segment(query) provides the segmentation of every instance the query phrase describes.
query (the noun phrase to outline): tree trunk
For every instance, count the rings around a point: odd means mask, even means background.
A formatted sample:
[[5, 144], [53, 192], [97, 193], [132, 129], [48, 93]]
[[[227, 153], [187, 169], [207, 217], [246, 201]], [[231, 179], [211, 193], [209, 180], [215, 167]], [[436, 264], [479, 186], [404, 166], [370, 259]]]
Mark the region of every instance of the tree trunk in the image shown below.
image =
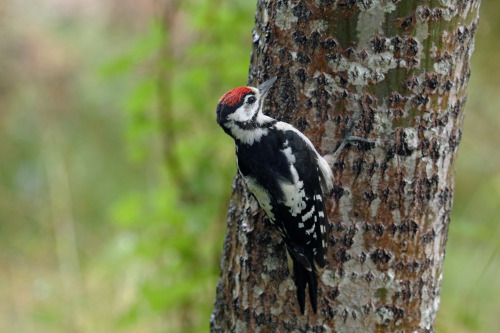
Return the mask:
[[322, 154], [331, 154], [342, 139], [346, 124], [351, 117], [357, 117], [354, 135], [375, 139], [384, 144], [351, 146], [343, 151], [334, 164], [335, 188], [329, 202], [329, 218], [332, 228], [329, 238], [329, 265], [319, 273], [318, 311], [315, 315], [307, 304], [305, 316], [300, 315], [283, 243], [238, 176], [234, 181], [227, 222], [228, 226], [214, 311], [211, 320], [211, 332], [433, 332], [438, 308], [442, 269], [453, 195], [453, 168], [461, 135], [467, 84], [470, 73], [469, 60], [474, 47], [473, 37], [478, 23], [479, 0], [364, 0], [323, 0], [309, 1], [259, 0], [257, 7], [249, 80], [250, 85], [255, 85], [274, 75], [279, 76], [268, 102], [270, 116], [291, 123], [308, 136]]

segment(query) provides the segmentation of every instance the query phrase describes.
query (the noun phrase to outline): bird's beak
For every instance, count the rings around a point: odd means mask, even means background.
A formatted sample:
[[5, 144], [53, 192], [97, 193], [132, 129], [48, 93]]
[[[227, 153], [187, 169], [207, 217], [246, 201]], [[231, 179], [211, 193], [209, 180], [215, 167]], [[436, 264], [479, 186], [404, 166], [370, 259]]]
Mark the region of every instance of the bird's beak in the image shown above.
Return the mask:
[[278, 77], [274, 76], [263, 83], [257, 87], [261, 95], [261, 96], [265, 96], [265, 95], [273, 85], [277, 78]]

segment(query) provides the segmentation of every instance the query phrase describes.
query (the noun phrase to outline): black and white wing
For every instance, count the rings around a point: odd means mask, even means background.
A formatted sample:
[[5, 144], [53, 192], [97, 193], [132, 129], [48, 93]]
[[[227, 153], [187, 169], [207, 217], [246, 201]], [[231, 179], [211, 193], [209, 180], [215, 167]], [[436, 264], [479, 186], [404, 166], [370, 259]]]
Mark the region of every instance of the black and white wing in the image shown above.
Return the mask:
[[[278, 199], [279, 209], [277, 220], [282, 221], [289, 243], [289, 250], [308, 271], [312, 269], [311, 253], [318, 266], [323, 267], [326, 261], [328, 222], [325, 206], [323, 188], [329, 188], [329, 182], [333, 183], [332, 176], [325, 177], [322, 164], [323, 160], [306, 137], [289, 125], [289, 130], [284, 131], [285, 139], [282, 151], [286, 159], [289, 168], [288, 177], [281, 178], [278, 182], [283, 196], [282, 200]], [[332, 173], [328, 166], [327, 172]]]

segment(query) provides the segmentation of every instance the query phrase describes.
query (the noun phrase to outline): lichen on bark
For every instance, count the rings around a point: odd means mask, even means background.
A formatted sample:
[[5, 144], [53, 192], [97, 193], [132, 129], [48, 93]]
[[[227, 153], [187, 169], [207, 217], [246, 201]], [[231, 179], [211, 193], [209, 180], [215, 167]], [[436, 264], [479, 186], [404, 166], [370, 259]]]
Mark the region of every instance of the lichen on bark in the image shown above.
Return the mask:
[[248, 83], [254, 85], [275, 74], [279, 77], [269, 99], [268, 115], [293, 124], [307, 135], [323, 154], [331, 154], [339, 144], [349, 119], [357, 116], [355, 135], [378, 140], [379, 145], [362, 144], [345, 149], [334, 164], [335, 188], [329, 202], [329, 218], [332, 228], [329, 240], [329, 265], [320, 274], [318, 314], [314, 315], [309, 307], [301, 317], [296, 302], [294, 285], [289, 272], [283, 243], [238, 176], [234, 182], [227, 222], [228, 226], [214, 311], [211, 320], [211, 332], [433, 332], [438, 307], [442, 267], [453, 196], [453, 167], [461, 135], [467, 84], [470, 73], [469, 60], [473, 50], [480, 0], [435, 0], [403, 1], [381, 0], [320, 0], [310, 1], [260, 0], [257, 6], [250, 71]]

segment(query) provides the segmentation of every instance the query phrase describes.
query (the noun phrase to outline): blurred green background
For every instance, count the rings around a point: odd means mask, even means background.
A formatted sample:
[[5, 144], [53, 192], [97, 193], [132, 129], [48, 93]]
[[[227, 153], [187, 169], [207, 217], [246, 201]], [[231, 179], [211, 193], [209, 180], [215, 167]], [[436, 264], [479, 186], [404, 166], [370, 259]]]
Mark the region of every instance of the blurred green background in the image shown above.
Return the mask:
[[[248, 71], [255, 6], [256, 1], [196, 0], [171, 1], [143, 0], [2, 0], [0, 8], [0, 332], [206, 332], [214, 298], [225, 227], [226, 210], [236, 169], [232, 142], [215, 124], [215, 106], [221, 94], [233, 87], [245, 84]], [[500, 325], [500, 229], [497, 222], [500, 214], [500, 93], [500, 2], [484, 0], [473, 59], [466, 118], [457, 167], [455, 201], [445, 263], [438, 332], [497, 332]]]

